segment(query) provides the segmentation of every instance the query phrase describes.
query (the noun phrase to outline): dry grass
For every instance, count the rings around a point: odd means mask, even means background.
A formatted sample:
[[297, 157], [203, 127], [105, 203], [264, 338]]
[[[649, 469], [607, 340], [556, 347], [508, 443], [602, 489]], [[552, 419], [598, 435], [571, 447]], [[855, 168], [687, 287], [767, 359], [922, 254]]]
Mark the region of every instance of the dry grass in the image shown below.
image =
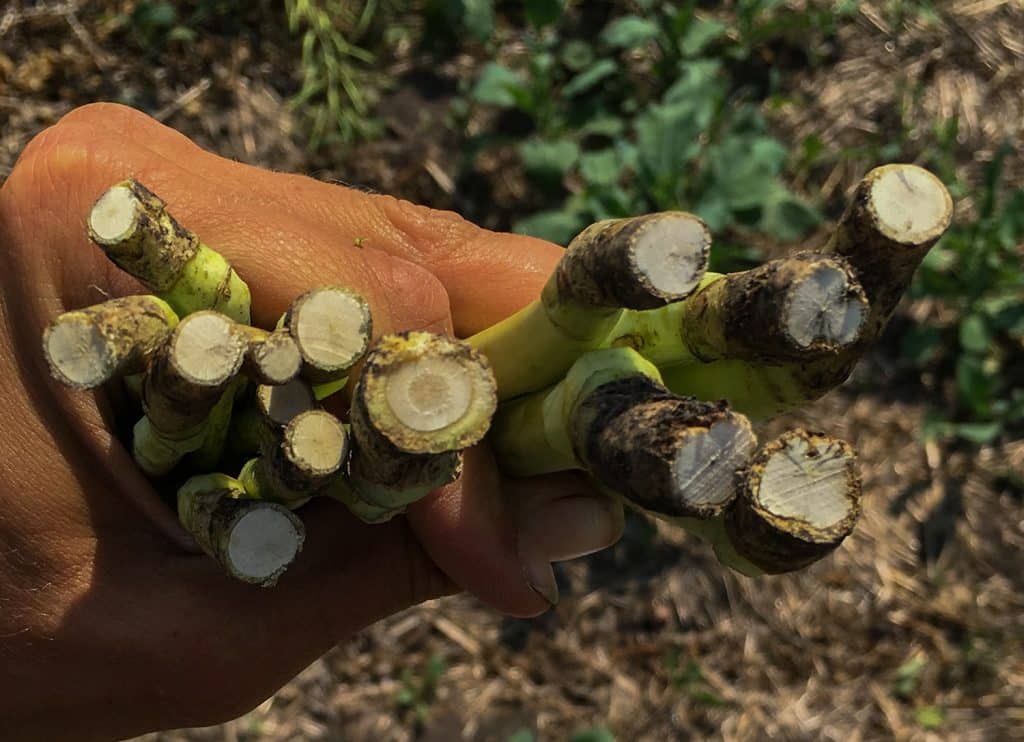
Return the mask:
[[[1005, 473], [1024, 470], [1024, 442], [973, 455], [917, 442], [925, 405], [900, 386], [889, 361], [881, 355], [860, 368], [854, 381], [794, 419], [850, 439], [860, 451], [868, 500], [862, 527], [836, 555], [798, 575], [753, 582], [725, 573], [698, 542], [632, 518], [625, 539], [612, 551], [560, 568], [564, 599], [554, 612], [533, 621], [505, 619], [466, 595], [433, 602], [380, 623], [318, 661], [258, 709], [222, 727], [149, 735], [145, 740], [413, 740], [505, 740], [518, 729], [532, 729], [541, 740], [561, 740], [582, 727], [606, 724], [622, 741], [718, 737], [731, 740], [1024, 740], [1024, 506]], [[126, 97], [220, 153], [257, 164], [357, 182], [439, 206], [452, 196], [446, 145], [391, 126], [392, 136], [343, 163], [327, 162], [304, 151], [284, 100], [294, 81], [286, 40], [203, 39], [185, 59], [169, 50], [148, 64], [119, 53], [125, 34], [115, 15], [131, 3], [66, 2], [0, 14], [0, 178], [31, 135], [73, 106], [97, 98]], [[773, 115], [779, 130], [796, 142], [812, 131], [830, 144], [853, 147], [909, 122], [959, 115], [958, 160], [969, 178], [1004, 137], [1020, 142], [1024, 108], [1024, 8], [1018, 2], [976, 1], [945, 4], [938, 24], [914, 16], [890, 28], [886, 2], [863, 3], [858, 16], [839, 30], [835, 63], [801, 74], [792, 84], [800, 99]], [[398, 692], [421, 677], [436, 656], [445, 659], [435, 694], [425, 694], [422, 716], [397, 704]], [[869, 163], [846, 158], [822, 179], [826, 194], [839, 199]], [[385, 100], [384, 117], [408, 122], [408, 110], [426, 110], [411, 87]], [[1024, 174], [1019, 157], [1009, 171], [1019, 185]], [[403, 58], [395, 66], [405, 72], [414, 62]]]

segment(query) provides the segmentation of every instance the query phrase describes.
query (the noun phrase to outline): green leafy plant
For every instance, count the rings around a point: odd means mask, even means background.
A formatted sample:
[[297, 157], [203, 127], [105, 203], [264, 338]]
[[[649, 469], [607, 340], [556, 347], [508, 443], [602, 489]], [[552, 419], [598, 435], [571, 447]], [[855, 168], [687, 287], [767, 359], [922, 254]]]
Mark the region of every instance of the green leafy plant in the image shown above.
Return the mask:
[[446, 668], [445, 659], [439, 655], [433, 655], [418, 674], [408, 668], [404, 669], [402, 673], [402, 686], [395, 696], [396, 705], [401, 709], [411, 714], [416, 723], [423, 723], [427, 718], [431, 705], [435, 699], [437, 688]]
[[954, 408], [935, 410], [926, 432], [928, 436], [955, 437], [977, 444], [992, 442], [1004, 434], [1018, 434], [1024, 427], [1024, 270], [1021, 265], [1021, 245], [1024, 240], [1024, 188], [1006, 189], [1002, 182], [1003, 166], [1013, 147], [1005, 144], [986, 168], [984, 182], [977, 200], [977, 216], [970, 224], [956, 224], [927, 256], [919, 272], [911, 295], [932, 298], [939, 307], [934, 320], [920, 324], [904, 336], [903, 357], [942, 384], [948, 380], [953, 390]]
[[375, 55], [358, 43], [367, 34], [379, 8], [378, 0], [354, 3], [343, 0], [286, 0], [285, 8], [289, 30], [302, 38], [300, 67], [303, 85], [291, 102], [293, 107], [302, 111], [309, 121], [309, 145], [315, 149], [326, 143], [338, 141], [344, 144], [375, 134], [379, 128], [370, 114], [375, 86], [364, 84], [375, 61]]
[[[563, 243], [585, 225], [597, 220], [659, 210], [682, 209], [698, 213], [717, 234], [732, 228], [767, 233], [782, 241], [797, 240], [820, 221], [817, 212], [781, 182], [789, 160], [788, 149], [770, 134], [758, 106], [722, 58], [744, 59], [763, 31], [758, 21], [776, 2], [746, 3], [732, 24], [697, 15], [693, 5], [650, 7], [645, 15], [621, 15], [608, 22], [593, 41], [573, 34], [567, 19], [551, 13], [526, 38], [529, 52], [520, 65], [491, 62], [482, 69], [469, 97], [479, 106], [518, 111], [530, 120], [532, 135], [514, 145], [529, 179], [558, 206], [538, 211], [515, 224], [517, 230]], [[746, 250], [721, 248], [715, 257], [732, 268], [753, 258]], [[488, 131], [479, 147], [507, 143], [501, 136]]]

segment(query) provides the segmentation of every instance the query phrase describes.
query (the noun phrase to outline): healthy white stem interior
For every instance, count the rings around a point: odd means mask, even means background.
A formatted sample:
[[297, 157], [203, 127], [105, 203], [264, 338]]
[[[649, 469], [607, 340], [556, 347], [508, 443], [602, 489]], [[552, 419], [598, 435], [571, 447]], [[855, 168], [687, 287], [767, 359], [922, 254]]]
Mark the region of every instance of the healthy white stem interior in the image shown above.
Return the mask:
[[702, 430], [689, 437], [677, 452], [672, 468], [675, 484], [685, 501], [697, 505], [715, 505], [726, 501], [734, 494], [736, 470], [746, 464], [755, 446], [755, 439], [749, 427], [730, 417], [714, 423], [706, 431]]
[[242, 359], [243, 345], [240, 339], [233, 333], [231, 320], [219, 314], [206, 312], [190, 315], [181, 321], [174, 336], [173, 345], [174, 360], [180, 370], [195, 384], [217, 386], [238, 371]]
[[456, 422], [464, 416], [472, 404], [474, 393], [471, 375], [455, 360], [448, 358], [433, 358], [427, 357], [406, 362], [390, 372], [385, 389], [386, 400], [394, 415], [400, 423], [415, 431], [428, 432], [440, 430]]
[[255, 580], [263, 580], [273, 575], [293, 561], [300, 547], [300, 537], [294, 525], [286, 514], [271, 506], [256, 506], [237, 520], [229, 537], [228, 558], [236, 571]]
[[293, 420], [286, 432], [292, 453], [306, 469], [321, 473], [329, 473], [338, 469], [342, 462], [347, 440], [345, 429], [337, 418], [326, 412], [314, 410], [305, 413]]
[[765, 467], [756, 496], [759, 503], [766, 510], [781, 517], [801, 520], [815, 528], [823, 529], [833, 526], [848, 515], [852, 504], [847, 473], [849, 458], [839, 446], [825, 447], [817, 446], [817, 456], [808, 456], [810, 447], [807, 441], [798, 437], [792, 437], [784, 448], [771, 456]]
[[293, 378], [298, 374], [301, 366], [301, 356], [297, 347], [289, 334], [274, 333], [260, 348], [257, 354], [257, 361], [261, 372], [266, 378], [280, 383]]
[[297, 415], [312, 408], [315, 402], [313, 394], [309, 386], [304, 380], [296, 378], [289, 382], [278, 386], [261, 385], [256, 391], [263, 409], [271, 421], [279, 425], [286, 425]]
[[109, 378], [115, 364], [107, 341], [94, 325], [83, 318], [77, 317], [58, 321], [49, 331], [46, 338], [46, 354], [55, 369], [73, 384], [86, 388], [90, 388], [103, 383]]
[[292, 320], [292, 332], [301, 344], [303, 352], [308, 360], [318, 367], [326, 369], [337, 369], [349, 367], [363, 352], [367, 343], [365, 306], [349, 293], [336, 289], [323, 289], [312, 294], [300, 304]]
[[822, 265], [790, 292], [784, 320], [787, 333], [797, 346], [806, 347], [817, 341], [838, 346], [845, 346], [856, 340], [866, 315], [864, 301], [849, 295], [849, 284], [845, 273], [837, 267]]
[[97, 201], [89, 215], [89, 224], [93, 232], [100, 241], [106, 243], [115, 243], [127, 237], [134, 231], [140, 206], [132, 191], [127, 186], [119, 185], [110, 189]]
[[888, 169], [874, 181], [871, 190], [871, 201], [878, 218], [878, 225], [882, 232], [896, 241], [909, 244], [918, 244], [937, 237], [948, 225], [951, 216], [952, 204], [949, 194], [941, 182], [934, 175], [919, 167], [911, 165], [898, 165]]
[[641, 232], [634, 247], [634, 260], [637, 268], [660, 294], [668, 297], [683, 298], [696, 288], [704, 274], [710, 240], [706, 227], [696, 218], [683, 214], [660, 217]]

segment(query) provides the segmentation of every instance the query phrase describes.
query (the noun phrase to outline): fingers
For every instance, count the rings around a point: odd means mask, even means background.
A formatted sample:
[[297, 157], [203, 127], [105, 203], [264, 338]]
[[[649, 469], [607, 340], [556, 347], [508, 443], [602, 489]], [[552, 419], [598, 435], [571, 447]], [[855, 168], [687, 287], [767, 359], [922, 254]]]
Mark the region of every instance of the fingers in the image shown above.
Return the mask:
[[454, 582], [504, 613], [519, 616], [533, 616], [556, 604], [559, 596], [550, 563], [588, 554], [613, 544], [621, 535], [623, 518], [621, 506], [593, 492], [581, 477], [568, 473], [513, 481], [499, 476], [489, 450], [480, 446], [467, 452], [465, 470], [459, 482], [441, 490], [410, 508], [407, 519], [428, 554]]
[[27, 246], [19, 252], [20, 270], [33, 289], [55, 282], [60, 299], [76, 304], [96, 301], [86, 288], [102, 279], [117, 293], [134, 283], [107, 263], [99, 250], [87, 242], [83, 221], [96, 198], [115, 182], [133, 175], [167, 201], [172, 215], [229, 258], [253, 290], [255, 321], [266, 326], [272, 324], [295, 296], [312, 286], [338, 282], [360, 292], [372, 306], [378, 333], [402, 329], [430, 329], [442, 331], [450, 327], [447, 297], [440, 282], [423, 268], [381, 250], [360, 249], [323, 224], [304, 218], [295, 205], [287, 177], [233, 163], [200, 150], [185, 138], [138, 113], [118, 106], [89, 106], [32, 141], [0, 194], [0, 214], [15, 242]]
[[[88, 205], [104, 189], [130, 172], [164, 196], [174, 213], [187, 214], [191, 227], [240, 266], [244, 277], [258, 269], [250, 258], [254, 247], [264, 250], [270, 244], [292, 257], [271, 260], [267, 268], [297, 271], [305, 277], [379, 252], [423, 268], [439, 280], [449, 296], [457, 334], [471, 334], [499, 320], [535, 299], [562, 251], [556, 245], [532, 238], [495, 233], [477, 227], [451, 212], [437, 211], [385, 196], [373, 195], [295, 175], [274, 173], [224, 159], [203, 150], [177, 132], [132, 109], [111, 104], [93, 104], [69, 113], [55, 128], [50, 146], [61, 150], [58, 159], [89, 160], [90, 167], [76, 170], [100, 171], [88, 184], [79, 184]], [[318, 233], [322, 242], [313, 249], [285, 228], [262, 234], [253, 227], [236, 223], [241, 212], [264, 215], [279, 223], [286, 214]], [[377, 301], [398, 301], [411, 305], [413, 296], [380, 292]], [[77, 203], [78, 215], [86, 204]]]

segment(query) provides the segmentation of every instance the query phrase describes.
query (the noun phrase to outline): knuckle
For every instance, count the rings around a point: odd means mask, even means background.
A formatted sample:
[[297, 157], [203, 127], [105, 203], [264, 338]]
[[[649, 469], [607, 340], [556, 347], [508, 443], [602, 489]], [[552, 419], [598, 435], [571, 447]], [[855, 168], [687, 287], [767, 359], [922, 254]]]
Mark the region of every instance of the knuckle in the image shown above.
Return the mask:
[[429, 330], [439, 332], [449, 329], [451, 324], [449, 298], [443, 283], [428, 269], [407, 261], [395, 258], [387, 261], [377, 269], [377, 280], [381, 287], [377, 299], [386, 306], [373, 308], [383, 320], [377, 331], [386, 332], [409, 330]]
[[435, 258], [442, 258], [457, 252], [464, 246], [472, 242], [480, 233], [482, 229], [453, 211], [438, 210], [389, 196], [376, 196], [382, 212], [394, 228], [407, 237], [417, 252]]

